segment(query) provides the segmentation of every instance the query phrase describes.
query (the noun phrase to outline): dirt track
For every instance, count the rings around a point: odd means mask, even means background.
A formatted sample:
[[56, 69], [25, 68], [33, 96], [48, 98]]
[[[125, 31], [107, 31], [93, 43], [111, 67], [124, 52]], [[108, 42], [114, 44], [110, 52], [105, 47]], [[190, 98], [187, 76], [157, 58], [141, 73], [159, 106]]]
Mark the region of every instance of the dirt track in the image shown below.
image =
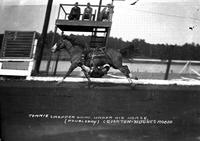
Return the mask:
[[[102, 85], [96, 84], [94, 88], [90, 89], [87, 88], [85, 83], [64, 83], [58, 87], [54, 82], [41, 82], [19, 81], [0, 81], [1, 114], [2, 122], [2, 134], [4, 139], [10, 141], [22, 140], [60, 141], [64, 140], [75, 141], [156, 141], [166, 141], [170, 140], [179, 141], [196, 141], [200, 140], [200, 87], [157, 86], [150, 85], [148, 86], [137, 86], [133, 89], [126, 85], [100, 84]], [[163, 124], [159, 123], [151, 124], [142, 124], [132, 123], [128, 124], [120, 123], [106, 123], [101, 119], [99, 124], [94, 125], [86, 122], [82, 123], [67, 122], [63, 119], [57, 117], [60, 115], [67, 116], [88, 116], [90, 121], [96, 117], [101, 117], [124, 118], [123, 122], [130, 117], [135, 118], [139, 117], [151, 120], [174, 121], [170, 124]], [[48, 117], [32, 117], [39, 114], [48, 114]]]

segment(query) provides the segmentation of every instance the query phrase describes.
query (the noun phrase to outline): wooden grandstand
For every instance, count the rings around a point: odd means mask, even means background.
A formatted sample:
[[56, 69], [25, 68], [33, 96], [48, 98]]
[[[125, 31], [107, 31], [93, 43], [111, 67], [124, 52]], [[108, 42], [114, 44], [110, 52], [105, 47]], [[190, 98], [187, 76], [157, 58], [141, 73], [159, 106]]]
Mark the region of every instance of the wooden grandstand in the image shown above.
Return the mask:
[[32, 31], [5, 31], [4, 37], [3, 40], [2, 47], [0, 55], [0, 75], [5, 76], [24, 76], [26, 77], [31, 75], [34, 65], [34, 58], [36, 49], [37, 39], [35, 38], [36, 34], [36, 32]]

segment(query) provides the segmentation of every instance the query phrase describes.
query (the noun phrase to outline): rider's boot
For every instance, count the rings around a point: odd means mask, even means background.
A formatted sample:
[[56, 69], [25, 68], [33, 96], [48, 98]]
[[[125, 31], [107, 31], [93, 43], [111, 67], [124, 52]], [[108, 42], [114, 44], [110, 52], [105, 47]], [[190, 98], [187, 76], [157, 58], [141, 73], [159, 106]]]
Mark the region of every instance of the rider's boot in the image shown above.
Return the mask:
[[103, 71], [104, 75], [107, 74], [108, 70], [109, 72], [110, 66], [111, 65], [105, 64], [102, 69], [102, 73]]

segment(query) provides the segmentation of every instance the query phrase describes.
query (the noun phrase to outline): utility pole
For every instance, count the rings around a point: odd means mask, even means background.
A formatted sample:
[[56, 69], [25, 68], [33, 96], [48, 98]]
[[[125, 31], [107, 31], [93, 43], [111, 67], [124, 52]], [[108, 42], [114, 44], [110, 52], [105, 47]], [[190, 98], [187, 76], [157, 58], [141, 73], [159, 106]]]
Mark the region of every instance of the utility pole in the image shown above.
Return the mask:
[[48, 0], [48, 2], [46, 10], [45, 18], [42, 32], [41, 36], [41, 40], [38, 45], [39, 45], [37, 49], [36, 62], [35, 73], [38, 74], [39, 72], [39, 70], [42, 58], [44, 48], [45, 44], [45, 39], [46, 41], [48, 27], [49, 23], [50, 17], [52, 6], [53, 0]]

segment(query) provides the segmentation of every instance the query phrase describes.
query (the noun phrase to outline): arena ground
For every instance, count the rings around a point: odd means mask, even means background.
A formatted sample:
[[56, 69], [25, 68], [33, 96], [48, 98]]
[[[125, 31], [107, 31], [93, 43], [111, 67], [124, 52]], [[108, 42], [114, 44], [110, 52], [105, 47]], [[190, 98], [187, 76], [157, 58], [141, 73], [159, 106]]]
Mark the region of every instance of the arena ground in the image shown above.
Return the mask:
[[[1, 122], [2, 138], [6, 141], [14, 141], [18, 140], [25, 141], [59, 141], [64, 141], [68, 140], [73, 141], [192, 141], [200, 141], [200, 86], [156, 85], [149, 84], [143, 85], [138, 85], [133, 88], [127, 84], [95, 83], [93, 88], [89, 89], [86, 82], [65, 82], [57, 86], [55, 81], [46, 81], [8, 80], [0, 81], [1, 117]], [[127, 123], [128, 119], [133, 122]]]

